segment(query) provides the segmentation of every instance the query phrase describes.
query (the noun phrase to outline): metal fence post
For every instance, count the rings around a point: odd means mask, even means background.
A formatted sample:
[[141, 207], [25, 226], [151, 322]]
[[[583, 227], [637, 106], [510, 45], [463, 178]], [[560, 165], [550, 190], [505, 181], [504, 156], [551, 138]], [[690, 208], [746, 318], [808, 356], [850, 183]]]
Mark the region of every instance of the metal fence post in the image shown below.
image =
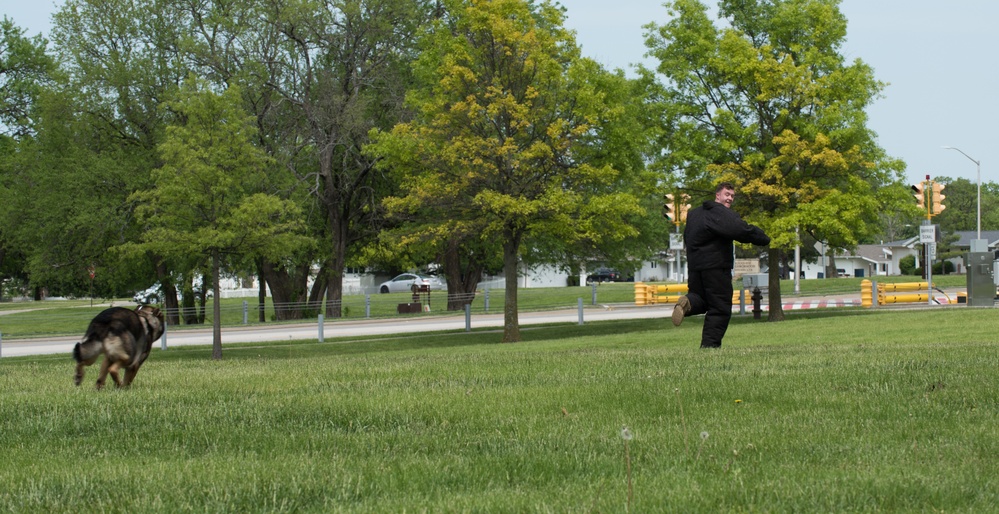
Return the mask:
[[465, 313], [465, 322], [466, 332], [471, 332], [471, 305], [466, 303], [464, 307]]
[[365, 298], [365, 306], [366, 318], [370, 318], [371, 316], [371, 295], [366, 293]]
[[579, 319], [578, 324], [583, 326], [584, 322], [583, 309], [583, 301], [582, 297], [578, 297], [578, 317]]
[[318, 340], [320, 343], [324, 342], [324, 318], [323, 314], [319, 314], [318, 319]]

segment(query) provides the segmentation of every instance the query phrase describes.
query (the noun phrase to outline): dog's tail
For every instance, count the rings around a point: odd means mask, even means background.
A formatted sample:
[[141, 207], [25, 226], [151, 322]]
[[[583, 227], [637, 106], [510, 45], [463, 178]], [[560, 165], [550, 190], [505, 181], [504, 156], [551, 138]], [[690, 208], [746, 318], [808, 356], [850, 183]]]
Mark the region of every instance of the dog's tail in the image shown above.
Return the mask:
[[103, 345], [99, 338], [89, 337], [74, 346], [72, 354], [76, 362], [88, 365], [92, 364], [102, 353]]

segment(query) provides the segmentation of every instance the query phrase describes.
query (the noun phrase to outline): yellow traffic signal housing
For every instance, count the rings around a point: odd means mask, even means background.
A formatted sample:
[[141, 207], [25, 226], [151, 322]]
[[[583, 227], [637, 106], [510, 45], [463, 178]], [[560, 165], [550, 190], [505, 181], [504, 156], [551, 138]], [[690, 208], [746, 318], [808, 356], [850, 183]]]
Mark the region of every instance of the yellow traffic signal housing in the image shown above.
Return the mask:
[[690, 204], [685, 202], [689, 201], [691, 196], [685, 195], [681, 195], [676, 204], [676, 218], [677, 222], [681, 223], [685, 223], [687, 220], [687, 213], [690, 209]]
[[925, 182], [921, 182], [910, 185], [914, 194], [913, 195], [916, 199], [918, 208], [925, 210], [926, 209], [925, 194]]
[[668, 220], [673, 221], [675, 218], [674, 205], [673, 194], [664, 194], [663, 216]]
[[932, 182], [931, 187], [931, 200], [932, 202], [931, 215], [938, 215], [946, 208], [942, 201], [947, 197], [941, 193], [945, 187], [945, 185], [937, 182]]

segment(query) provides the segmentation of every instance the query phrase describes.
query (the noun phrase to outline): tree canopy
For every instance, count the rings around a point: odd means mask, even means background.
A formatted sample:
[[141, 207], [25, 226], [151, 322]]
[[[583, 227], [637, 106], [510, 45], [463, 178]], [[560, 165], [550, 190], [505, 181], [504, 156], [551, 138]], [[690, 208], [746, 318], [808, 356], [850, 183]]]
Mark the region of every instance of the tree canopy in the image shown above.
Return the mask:
[[414, 120], [377, 135], [374, 151], [382, 160], [382, 165], [399, 175], [404, 195], [385, 199], [388, 209], [405, 212], [424, 211], [422, 230], [444, 240], [459, 234], [471, 245], [494, 245], [501, 248], [506, 285], [504, 342], [520, 341], [517, 313], [517, 278], [525, 247], [542, 247], [554, 241], [574, 242], [625, 237], [636, 232], [624, 219], [643, 211], [630, 191], [613, 188], [621, 172], [610, 165], [585, 160], [587, 140], [598, 136], [616, 113], [594, 79], [604, 72], [590, 60], [581, 58], [571, 34], [563, 26], [563, 11], [548, 2], [536, 4], [522, 0], [456, 0], [445, 2], [445, 14], [423, 35], [420, 56], [414, 65], [420, 85], [410, 92], [408, 102], [416, 112]]
[[[658, 164], [676, 186], [697, 191], [712, 191], [711, 185], [725, 180], [736, 184], [739, 194], [736, 207], [750, 222], [762, 226], [772, 239], [769, 261], [771, 271], [780, 269], [781, 253], [799, 244], [796, 228], [835, 248], [850, 248], [876, 230], [878, 212], [900, 199], [902, 163], [887, 156], [866, 124], [866, 108], [885, 86], [874, 78], [873, 70], [859, 59], [848, 63], [839, 51], [846, 35], [846, 21], [838, 9], [838, 0], [720, 0], [717, 20], [712, 19], [703, 3], [696, 0], [676, 0], [665, 4], [670, 19], [665, 24], [648, 24], [647, 43], [651, 55], [660, 62], [655, 71], [644, 70], [645, 75], [662, 77], [648, 97], [665, 116], [662, 142], [666, 152]], [[778, 273], [770, 276], [770, 320], [783, 320]]]

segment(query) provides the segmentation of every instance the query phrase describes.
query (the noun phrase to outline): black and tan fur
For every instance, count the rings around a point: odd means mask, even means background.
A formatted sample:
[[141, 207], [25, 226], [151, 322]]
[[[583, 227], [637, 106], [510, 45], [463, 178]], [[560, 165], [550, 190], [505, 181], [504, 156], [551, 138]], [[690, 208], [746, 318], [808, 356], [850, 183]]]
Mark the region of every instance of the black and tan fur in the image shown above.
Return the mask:
[[[93, 364], [101, 355], [105, 355], [96, 384], [98, 389], [102, 389], [109, 374], [117, 387], [126, 387], [131, 384], [138, 370], [149, 355], [153, 343], [162, 336], [164, 329], [164, 317], [160, 310], [152, 306], [140, 305], [134, 310], [121, 307], [113, 307], [100, 312], [91, 322], [82, 341], [76, 344], [73, 350], [73, 357], [77, 362], [74, 382], [79, 387], [84, 376], [86, 366]], [[120, 380], [118, 373], [119, 368], [125, 368], [124, 381]]]

